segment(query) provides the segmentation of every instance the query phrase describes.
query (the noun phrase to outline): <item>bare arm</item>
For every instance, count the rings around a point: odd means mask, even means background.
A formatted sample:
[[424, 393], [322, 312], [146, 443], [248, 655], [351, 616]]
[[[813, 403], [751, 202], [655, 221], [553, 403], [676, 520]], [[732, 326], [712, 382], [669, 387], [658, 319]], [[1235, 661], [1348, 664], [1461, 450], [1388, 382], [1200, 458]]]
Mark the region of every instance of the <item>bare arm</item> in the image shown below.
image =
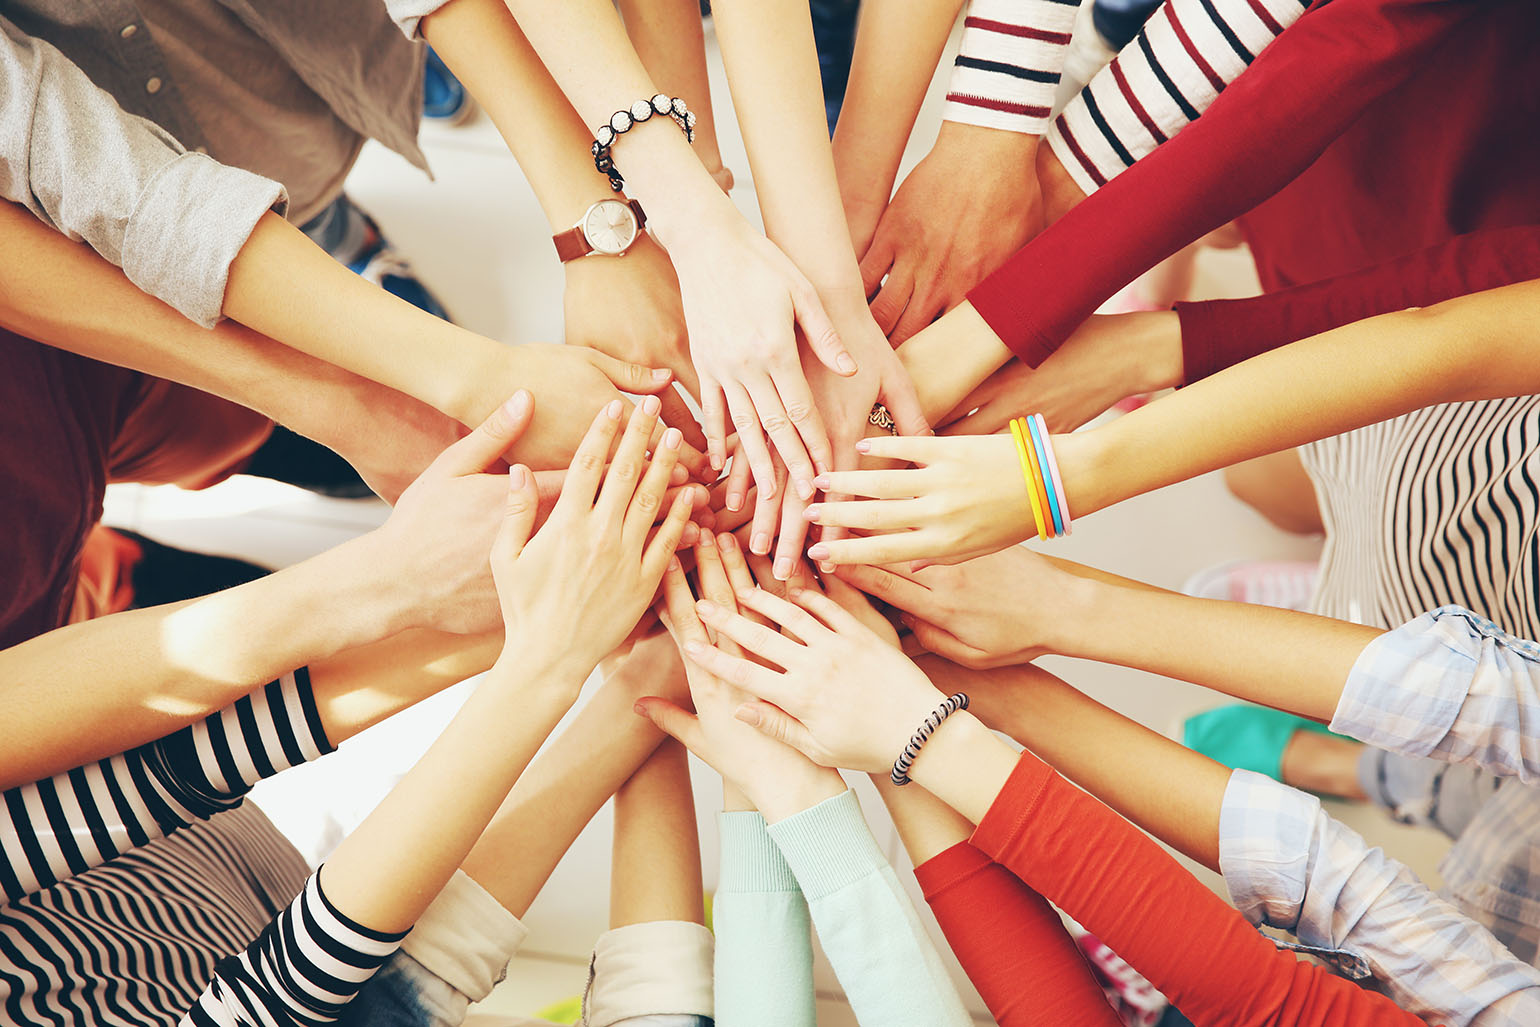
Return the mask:
[[615, 794], [615, 830], [612, 853], [610, 926], [614, 928], [652, 921], [705, 922], [699, 844], [689, 773], [688, 751], [674, 739], [666, 739]]

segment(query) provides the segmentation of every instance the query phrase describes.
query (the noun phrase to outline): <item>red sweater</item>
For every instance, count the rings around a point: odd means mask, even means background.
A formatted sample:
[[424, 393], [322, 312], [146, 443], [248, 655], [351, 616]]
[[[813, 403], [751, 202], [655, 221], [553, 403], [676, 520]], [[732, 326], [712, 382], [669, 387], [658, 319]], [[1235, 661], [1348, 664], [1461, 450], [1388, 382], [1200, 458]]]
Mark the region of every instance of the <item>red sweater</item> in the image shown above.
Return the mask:
[[[972, 837], [972, 844], [1087, 928], [1145, 976], [1198, 1027], [1425, 1027], [1424, 1021], [1398, 1008], [1392, 1001], [1276, 948], [1227, 904], [1178, 865], [1159, 846], [1096, 799], [1067, 782], [1029, 751], [1023, 753], [1015, 771]], [[984, 933], [993, 927], [987, 908], [980, 907], [969, 922], [953, 922], [959, 934]], [[965, 949], [998, 944], [1003, 949], [1017, 939], [991, 935], [962, 939]], [[1083, 1019], [1059, 1018], [1051, 1022], [1097, 1024], [1101, 1013], [1086, 1002]], [[992, 958], [1023, 960], [1022, 952], [1001, 952]], [[994, 901], [997, 893], [980, 891], [980, 903]], [[1046, 978], [1030, 985], [1045, 990], [1053, 985]]]
[[1384, 264], [1339, 277], [1249, 298], [1176, 304], [1181, 324], [1185, 382], [1191, 383], [1248, 358], [1301, 339], [1375, 315], [1432, 304], [1466, 294], [1540, 278], [1540, 225], [1480, 231], [1462, 236]]
[[[1037, 366], [1103, 301], [1151, 266], [1207, 232], [1241, 216], [1301, 174], [1370, 107], [1421, 71], [1446, 42], [1466, 40], [1458, 31], [1467, 21], [1526, 6], [1513, 0], [1333, 0], [1309, 10], [1220, 95], [1203, 116], [1052, 225], [968, 295], [993, 330], [1029, 365]], [[1454, 184], [1442, 169], [1449, 161], [1440, 136], [1446, 126], [1442, 110], [1419, 109], [1423, 128], [1416, 138], [1385, 139], [1378, 157], [1409, 183], [1434, 177], [1446, 185]], [[1349, 270], [1406, 253], [1404, 246], [1355, 262], [1342, 258]], [[1375, 215], [1388, 221], [1406, 216], [1405, 209], [1379, 208]], [[1363, 224], [1355, 237], [1359, 243], [1376, 238], [1372, 224]], [[1463, 188], [1481, 190], [1479, 180]]]

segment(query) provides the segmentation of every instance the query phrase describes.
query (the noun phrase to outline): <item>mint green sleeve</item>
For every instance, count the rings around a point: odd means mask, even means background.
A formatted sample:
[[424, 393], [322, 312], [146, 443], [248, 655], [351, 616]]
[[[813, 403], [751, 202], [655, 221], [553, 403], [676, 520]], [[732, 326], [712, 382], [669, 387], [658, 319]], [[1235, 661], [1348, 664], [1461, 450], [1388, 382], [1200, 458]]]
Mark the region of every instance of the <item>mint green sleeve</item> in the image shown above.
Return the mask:
[[768, 827], [768, 832], [784, 856], [805, 897], [819, 938], [859, 1022], [868, 1027], [918, 1023], [936, 1027], [965, 1027], [973, 1022], [903, 887], [869, 831], [854, 792], [850, 790]]
[[720, 851], [720, 882], [713, 901], [713, 925], [716, 936], [714, 964], [716, 1027], [816, 1027], [810, 920], [807, 906], [790, 868], [767, 832], [763, 818], [758, 812], [725, 812], [719, 815]]

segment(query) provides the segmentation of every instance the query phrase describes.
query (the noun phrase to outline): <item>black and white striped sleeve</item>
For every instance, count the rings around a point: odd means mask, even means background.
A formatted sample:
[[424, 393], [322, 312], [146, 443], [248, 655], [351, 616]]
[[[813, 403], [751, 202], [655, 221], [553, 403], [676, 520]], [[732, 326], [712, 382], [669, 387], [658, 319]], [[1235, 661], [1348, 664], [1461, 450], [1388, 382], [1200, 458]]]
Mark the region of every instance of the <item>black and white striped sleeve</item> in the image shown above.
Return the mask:
[[3, 817], [0, 821], [0, 880], [7, 902], [41, 890], [172, 831], [236, 806], [257, 781], [331, 751], [304, 668], [270, 683], [195, 724], [128, 752], [5, 792]]
[[372, 930], [348, 918], [329, 901], [321, 888], [321, 870], [310, 877], [300, 895], [267, 926], [245, 951], [220, 961], [211, 982], [181, 1022], [182, 1027], [320, 1027], [334, 1022], [371, 976], [393, 955], [408, 932], [391, 933]]
[[1046, 130], [1081, 0], [971, 0], [965, 17], [962, 38], [949, 83], [944, 112], [945, 120], [1041, 136]]
[[1199, 117], [1230, 82], [1234, 81], [1271, 42], [1304, 13], [1308, 0], [1166, 0], [1127, 47], [1067, 104], [1048, 132], [1049, 143], [1062, 164], [1087, 196]]

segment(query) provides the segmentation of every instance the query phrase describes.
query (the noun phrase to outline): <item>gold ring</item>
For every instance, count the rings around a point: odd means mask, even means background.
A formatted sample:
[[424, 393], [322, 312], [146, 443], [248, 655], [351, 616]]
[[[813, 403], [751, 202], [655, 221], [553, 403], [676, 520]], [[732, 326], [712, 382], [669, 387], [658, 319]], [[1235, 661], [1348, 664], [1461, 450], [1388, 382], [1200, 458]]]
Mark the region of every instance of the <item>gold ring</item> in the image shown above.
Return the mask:
[[869, 423], [887, 431], [890, 435], [897, 436], [899, 432], [896, 424], [889, 410], [880, 402], [875, 402], [869, 414]]

